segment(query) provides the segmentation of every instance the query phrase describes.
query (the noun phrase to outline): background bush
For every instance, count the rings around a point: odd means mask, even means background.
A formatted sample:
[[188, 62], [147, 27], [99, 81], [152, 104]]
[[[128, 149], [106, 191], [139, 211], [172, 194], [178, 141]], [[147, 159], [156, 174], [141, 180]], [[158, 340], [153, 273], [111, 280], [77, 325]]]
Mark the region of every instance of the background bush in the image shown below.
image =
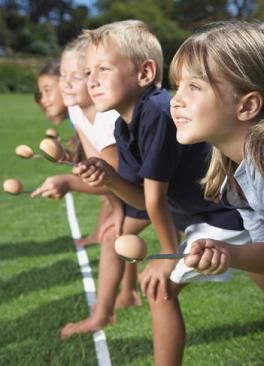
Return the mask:
[[18, 92], [19, 93], [33, 93], [35, 89], [36, 79], [37, 74], [42, 62], [34, 60], [34, 62], [4, 61], [0, 62], [0, 93]]
[[[73, 0], [40, 0], [36, 1], [24, 0], [0, 0], [0, 63], [4, 62], [3, 58], [12, 56], [54, 58], [59, 56], [61, 50], [84, 29], [97, 27], [110, 22], [127, 19], [140, 19], [147, 23], [157, 36], [161, 42], [164, 54], [164, 77], [163, 86], [170, 88], [167, 76], [169, 65], [174, 54], [178, 47], [189, 34], [200, 25], [216, 20], [240, 19], [249, 21], [253, 19], [264, 20], [264, 0], [187, 0], [99, 0], [87, 1], [86, 5]], [[30, 68], [16, 70], [16, 66], [10, 65], [0, 69], [0, 77], [5, 76], [0, 82], [0, 93], [8, 91], [32, 92], [32, 74]], [[10, 72], [10, 68], [14, 68], [16, 72]]]

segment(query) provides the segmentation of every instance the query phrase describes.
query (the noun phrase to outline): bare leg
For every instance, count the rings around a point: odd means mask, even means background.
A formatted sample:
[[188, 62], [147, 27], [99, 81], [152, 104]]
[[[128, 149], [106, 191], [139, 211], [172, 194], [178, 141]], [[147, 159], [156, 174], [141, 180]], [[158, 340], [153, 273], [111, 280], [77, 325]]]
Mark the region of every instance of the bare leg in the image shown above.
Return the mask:
[[[131, 264], [127, 263], [125, 267], [125, 270], [122, 282], [122, 287], [120, 292], [116, 299], [115, 306], [116, 309], [121, 308], [123, 308], [131, 306], [138, 306], [142, 304], [142, 303], [139, 292], [137, 290], [138, 285], [137, 272], [137, 265], [135, 264]], [[178, 230], [176, 230], [178, 241], [180, 244], [181, 236], [181, 232]]]
[[125, 269], [122, 281], [122, 287], [120, 292], [116, 299], [115, 305], [115, 309], [121, 308], [125, 308], [131, 306], [138, 306], [142, 304], [142, 303], [139, 292], [137, 290], [138, 286], [137, 275], [137, 265], [135, 264], [126, 263], [125, 265]]
[[[117, 290], [122, 278], [124, 272], [125, 262], [116, 255], [114, 248], [115, 234], [114, 228], [112, 226], [103, 237], [102, 242], [99, 268], [98, 289], [98, 294], [96, 306], [91, 316], [77, 323], [72, 323], [68, 324], [62, 329], [61, 336], [66, 337], [70, 336], [76, 333], [84, 333], [101, 329], [108, 324], [110, 318], [113, 314]], [[148, 220], [143, 220], [126, 217], [124, 223], [124, 232], [129, 233], [138, 233], [148, 224]]]
[[76, 246], [87, 246], [89, 245], [98, 243], [98, 234], [100, 226], [111, 213], [112, 209], [107, 199], [101, 198], [103, 199], [100, 210], [99, 216], [96, 227], [95, 231], [92, 233], [79, 239], [75, 239], [74, 242]]
[[154, 301], [149, 301], [151, 312], [152, 320], [153, 342], [154, 352], [155, 366], [179, 366], [182, 364], [185, 342], [185, 328], [184, 321], [177, 296], [178, 294], [185, 285], [175, 284], [170, 281], [170, 296], [168, 300], [164, 300], [164, 294], [158, 290], [157, 299]]
[[[157, 300], [149, 302], [151, 311], [152, 321], [153, 341], [155, 366], [178, 366], [182, 365], [182, 360], [184, 352], [185, 340], [186, 335], [184, 321], [181, 311], [179, 301], [177, 298], [178, 293], [187, 285], [176, 284], [170, 281], [170, 296], [169, 300], [163, 300], [163, 294], [158, 293]], [[263, 291], [264, 289], [264, 276], [259, 274], [249, 273], [250, 276]], [[163, 342], [165, 338], [167, 342]]]
[[[136, 305], [141, 305], [142, 303], [138, 289], [137, 264], [125, 263], [125, 269], [122, 281], [122, 285], [121, 290], [119, 294], [116, 299], [115, 308], [123, 308]], [[123, 234], [127, 234], [131, 233], [132, 228], [132, 233], [136, 234], [143, 230], [150, 222], [146, 220], [140, 220], [142, 223], [138, 229], [137, 225], [133, 224], [128, 227], [124, 227]], [[130, 219], [132, 222], [136, 219]]]

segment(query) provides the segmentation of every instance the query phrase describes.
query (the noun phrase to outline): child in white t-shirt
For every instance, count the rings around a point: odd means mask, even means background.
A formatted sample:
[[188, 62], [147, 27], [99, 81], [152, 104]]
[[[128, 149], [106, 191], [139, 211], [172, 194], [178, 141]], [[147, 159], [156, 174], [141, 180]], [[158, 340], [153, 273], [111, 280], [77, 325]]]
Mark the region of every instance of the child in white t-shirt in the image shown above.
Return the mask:
[[115, 110], [111, 110], [103, 113], [97, 112], [95, 115], [94, 121], [92, 122], [86, 117], [82, 110], [77, 104], [73, 106], [69, 106], [68, 109], [69, 116], [74, 126], [80, 131], [87, 137], [94, 148], [98, 152], [102, 151], [105, 147], [110, 146], [116, 143], [113, 133], [115, 122], [119, 115]]
[[[71, 323], [64, 327], [61, 334], [63, 336], [90, 331], [97, 331], [107, 324], [113, 313], [114, 307], [124, 307], [141, 304], [137, 289], [137, 272], [136, 265], [126, 264], [115, 254], [114, 245], [116, 237], [122, 233], [138, 233], [149, 224], [148, 218], [137, 218], [138, 211], [123, 203], [109, 191], [103, 188], [90, 187], [78, 176], [68, 174], [47, 178], [43, 185], [33, 192], [32, 197], [40, 196], [51, 198], [61, 198], [69, 191], [77, 191], [92, 194], [102, 195], [105, 199], [100, 213], [98, 238], [101, 245], [98, 286], [98, 294], [96, 306], [91, 316], [85, 324]], [[118, 159], [117, 150], [113, 133], [114, 126], [118, 113], [114, 110], [104, 113], [97, 112], [91, 100], [87, 90], [83, 56], [80, 41], [75, 41], [66, 47], [62, 55], [60, 71], [60, 86], [64, 103], [68, 107], [69, 115], [82, 143], [86, 156], [99, 156], [117, 169]], [[122, 287], [118, 298], [115, 294], [122, 278]], [[122, 213], [126, 211], [126, 216]], [[131, 212], [130, 217], [127, 212]]]

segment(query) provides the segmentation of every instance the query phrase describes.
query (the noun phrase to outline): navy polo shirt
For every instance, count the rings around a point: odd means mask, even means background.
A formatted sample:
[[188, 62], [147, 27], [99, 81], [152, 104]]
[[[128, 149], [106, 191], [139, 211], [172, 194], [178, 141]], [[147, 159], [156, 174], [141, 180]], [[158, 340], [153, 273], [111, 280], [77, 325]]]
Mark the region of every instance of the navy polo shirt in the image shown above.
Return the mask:
[[168, 200], [175, 224], [177, 228], [183, 230], [191, 224], [205, 222], [217, 227], [233, 230], [243, 230], [242, 219], [236, 210], [224, 207], [221, 203], [217, 204], [205, 200], [199, 180], [206, 174], [208, 166], [208, 156], [211, 150], [211, 146], [205, 143], [190, 145], [180, 145], [176, 139], [176, 128], [170, 116], [170, 97], [166, 89], [158, 89], [152, 86], [147, 88], [137, 103], [133, 114], [132, 121], [128, 124], [123, 121], [121, 117], [117, 119], [114, 132], [119, 152], [119, 174], [128, 181], [136, 183], [143, 183], [144, 178], [165, 182], [169, 182], [168, 195]]

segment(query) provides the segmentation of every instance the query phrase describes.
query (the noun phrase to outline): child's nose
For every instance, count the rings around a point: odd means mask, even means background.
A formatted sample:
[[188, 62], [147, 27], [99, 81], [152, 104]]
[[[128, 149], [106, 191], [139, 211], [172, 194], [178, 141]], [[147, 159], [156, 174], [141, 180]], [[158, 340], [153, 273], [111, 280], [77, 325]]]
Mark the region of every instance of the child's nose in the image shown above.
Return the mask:
[[176, 94], [175, 94], [170, 101], [170, 107], [172, 108], [176, 108], [178, 104], [177, 100], [176, 99]]
[[172, 98], [170, 102], [170, 108], [178, 108], [182, 106], [183, 106], [183, 101], [179, 94], [180, 93], [175, 93], [175, 94]]
[[49, 99], [47, 94], [43, 93], [41, 95], [40, 102], [43, 106], [47, 105], [49, 103]]
[[65, 88], [71, 88], [72, 85], [71, 80], [70, 78], [63, 78], [65, 79], [61, 80], [61, 85], [62, 89]]
[[89, 88], [93, 88], [99, 84], [98, 79], [96, 73], [91, 73], [87, 79], [87, 87]]

